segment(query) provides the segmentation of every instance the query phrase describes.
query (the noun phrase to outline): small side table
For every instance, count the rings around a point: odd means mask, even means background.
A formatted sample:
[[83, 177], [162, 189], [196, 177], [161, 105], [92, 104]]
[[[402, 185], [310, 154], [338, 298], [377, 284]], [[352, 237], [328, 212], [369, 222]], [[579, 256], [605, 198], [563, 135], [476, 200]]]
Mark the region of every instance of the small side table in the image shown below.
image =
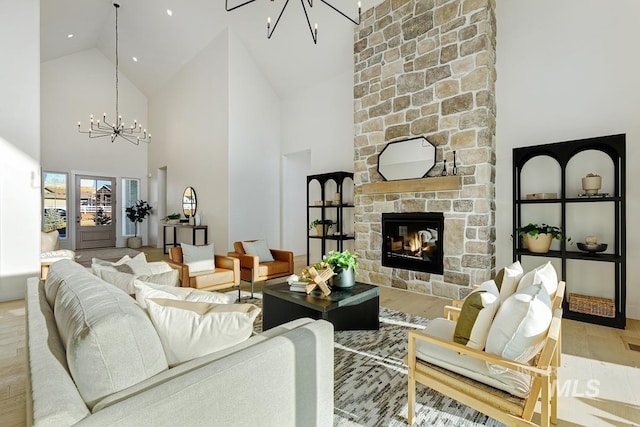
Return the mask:
[[[203, 230], [204, 234], [204, 245], [208, 244], [208, 225], [200, 225], [196, 226], [187, 224], [163, 224], [163, 253], [166, 254], [168, 253], [167, 247], [171, 246], [175, 247], [180, 245], [177, 241], [177, 229], [179, 228], [192, 229], [192, 244], [196, 246], [196, 234], [197, 230]], [[167, 243], [167, 228], [173, 228], [173, 242]]]

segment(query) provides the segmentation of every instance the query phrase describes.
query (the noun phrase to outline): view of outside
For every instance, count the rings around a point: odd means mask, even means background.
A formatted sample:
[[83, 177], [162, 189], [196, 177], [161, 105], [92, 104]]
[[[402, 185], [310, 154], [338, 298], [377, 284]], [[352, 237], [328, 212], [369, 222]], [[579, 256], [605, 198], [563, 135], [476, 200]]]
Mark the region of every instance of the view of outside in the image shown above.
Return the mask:
[[[140, 192], [140, 181], [137, 179], [124, 178], [122, 182], [123, 194], [122, 201], [123, 199], [122, 208], [122, 218], [127, 218], [126, 213], [126, 208], [135, 205], [140, 198], [139, 194]], [[132, 221], [122, 221], [123, 225], [123, 235], [129, 235], [133, 236], [135, 233], [135, 225]]]
[[80, 202], [80, 226], [86, 226], [110, 225], [112, 221], [112, 209], [111, 184], [111, 180], [81, 179], [80, 184], [81, 199]]
[[58, 230], [60, 238], [66, 238], [67, 234], [67, 174], [63, 173], [43, 172], [43, 231], [49, 231]]

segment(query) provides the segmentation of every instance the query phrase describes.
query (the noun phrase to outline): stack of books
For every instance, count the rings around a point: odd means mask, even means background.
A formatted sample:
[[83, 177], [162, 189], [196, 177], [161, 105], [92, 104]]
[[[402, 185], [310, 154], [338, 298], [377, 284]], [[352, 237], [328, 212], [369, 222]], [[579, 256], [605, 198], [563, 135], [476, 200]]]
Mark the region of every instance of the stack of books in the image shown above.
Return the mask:
[[303, 282], [297, 281], [295, 282], [289, 283], [290, 288], [289, 286], [290, 291], [305, 293], [306, 293], [306, 286], [310, 283], [306, 282]]
[[288, 283], [290, 287], [290, 291], [307, 293], [306, 292], [306, 287], [309, 283], [310, 282], [301, 281], [297, 275], [293, 275], [288, 278], [287, 283]]

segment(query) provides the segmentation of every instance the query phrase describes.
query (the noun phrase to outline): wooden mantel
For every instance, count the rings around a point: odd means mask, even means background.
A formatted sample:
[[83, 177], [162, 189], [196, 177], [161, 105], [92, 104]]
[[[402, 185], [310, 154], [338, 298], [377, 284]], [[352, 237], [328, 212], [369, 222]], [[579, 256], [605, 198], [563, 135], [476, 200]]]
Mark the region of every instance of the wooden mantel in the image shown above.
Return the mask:
[[408, 192], [425, 192], [436, 191], [457, 190], [461, 189], [462, 180], [462, 176], [442, 176], [440, 177], [432, 177], [417, 179], [387, 181], [383, 181], [372, 183], [363, 184], [360, 186], [361, 194], [382, 194]]

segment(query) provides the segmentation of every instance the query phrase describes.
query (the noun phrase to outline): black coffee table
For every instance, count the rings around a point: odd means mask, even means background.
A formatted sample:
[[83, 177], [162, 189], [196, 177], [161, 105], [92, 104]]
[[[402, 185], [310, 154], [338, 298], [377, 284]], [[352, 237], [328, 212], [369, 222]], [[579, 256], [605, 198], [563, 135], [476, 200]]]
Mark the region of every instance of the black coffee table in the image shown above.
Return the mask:
[[265, 286], [263, 290], [263, 331], [292, 320], [304, 317], [327, 320], [334, 325], [335, 330], [379, 330], [379, 287], [357, 282], [352, 288], [344, 290], [332, 289], [331, 295], [325, 296], [317, 289], [310, 294], [290, 291], [287, 283]]

